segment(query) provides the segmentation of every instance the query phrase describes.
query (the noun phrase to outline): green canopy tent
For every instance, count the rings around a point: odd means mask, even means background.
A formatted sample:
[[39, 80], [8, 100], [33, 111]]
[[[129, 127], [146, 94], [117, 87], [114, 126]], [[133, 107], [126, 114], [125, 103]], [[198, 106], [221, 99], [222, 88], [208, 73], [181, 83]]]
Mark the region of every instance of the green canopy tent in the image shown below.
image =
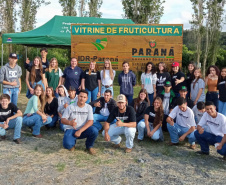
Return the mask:
[[[87, 17], [60, 16], [55, 15], [53, 18], [43, 25], [33, 30], [25, 32], [15, 33], [10, 33], [2, 34], [2, 57], [1, 66], [3, 66], [3, 44], [17, 44], [34, 47], [64, 47], [69, 48], [71, 45], [71, 24], [134, 24], [133, 20], [127, 19], [109, 19], [105, 18]], [[26, 51], [26, 58], [27, 56], [27, 49]]]

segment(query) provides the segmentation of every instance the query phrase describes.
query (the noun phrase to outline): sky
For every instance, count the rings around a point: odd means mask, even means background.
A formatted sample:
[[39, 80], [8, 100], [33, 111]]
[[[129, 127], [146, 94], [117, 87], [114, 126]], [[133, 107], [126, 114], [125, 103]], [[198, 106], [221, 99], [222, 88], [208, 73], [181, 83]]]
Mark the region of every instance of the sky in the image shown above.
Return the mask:
[[[161, 19], [160, 23], [163, 24], [184, 24], [184, 29], [189, 29], [190, 27], [189, 21], [192, 19], [192, 12], [193, 14], [192, 6], [190, 0], [165, 0], [164, 7], [164, 14]], [[51, 19], [55, 15], [62, 15], [62, 9], [60, 5], [57, 0], [47, 0], [51, 2], [52, 3], [44, 7], [44, 5], [39, 8], [37, 15], [37, 20], [36, 27], [38, 27], [44, 24]], [[121, 0], [112, 0], [114, 1], [107, 0], [103, 0], [103, 3], [100, 9], [100, 12], [102, 12], [102, 18], [116, 18], [120, 19], [123, 18], [123, 14], [124, 14], [122, 5]]]

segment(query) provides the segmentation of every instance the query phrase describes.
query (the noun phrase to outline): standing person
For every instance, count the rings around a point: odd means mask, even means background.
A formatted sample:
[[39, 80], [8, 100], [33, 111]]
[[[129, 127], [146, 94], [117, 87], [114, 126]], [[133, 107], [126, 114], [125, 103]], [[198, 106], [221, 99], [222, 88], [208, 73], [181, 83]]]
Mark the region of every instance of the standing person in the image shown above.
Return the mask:
[[100, 122], [106, 121], [112, 110], [116, 107], [117, 107], [116, 101], [113, 99], [112, 98], [112, 93], [110, 89], [106, 89], [108, 90], [105, 90], [104, 97], [100, 97], [100, 98], [90, 103], [90, 104], [92, 107], [96, 107], [93, 117], [94, 117], [93, 127], [94, 125], [98, 130], [99, 132], [103, 128]]
[[194, 62], [192, 60], [190, 63], [189, 61], [188, 67], [188, 71], [186, 75], [186, 79], [185, 81], [188, 92], [187, 97], [190, 98], [190, 94], [191, 84], [194, 78], [194, 72], [196, 68], [196, 66]]
[[93, 126], [93, 113], [92, 108], [90, 105], [86, 104], [86, 102], [88, 98], [88, 92], [84, 90], [81, 90], [78, 96], [78, 102], [68, 106], [64, 112], [61, 120], [64, 125], [65, 123], [65, 131], [63, 141], [63, 147], [71, 151], [75, 149], [76, 140], [78, 139], [82, 139], [87, 138], [86, 143], [86, 148], [91, 155], [93, 155], [96, 153], [94, 149], [93, 148], [94, 143], [98, 135], [98, 130]]
[[157, 77], [155, 67], [153, 63], [151, 62], [149, 62], [146, 64], [145, 71], [146, 72], [142, 73], [141, 78], [142, 86], [141, 84], [142, 89], [146, 89], [147, 90], [150, 103], [151, 106], [153, 102], [154, 97], [155, 99], [156, 93], [156, 85]]
[[93, 101], [97, 99], [100, 95], [101, 87], [101, 83], [100, 72], [98, 71], [98, 67], [95, 61], [91, 61], [89, 65], [89, 69], [88, 69], [83, 72], [81, 84], [82, 84], [82, 89], [85, 89], [88, 93], [88, 98], [86, 103], [90, 103], [90, 101]]
[[34, 89], [37, 84], [38, 84], [42, 85], [44, 92], [46, 88], [46, 85], [45, 72], [42, 67], [41, 58], [39, 57], [35, 57], [33, 63], [32, 67], [29, 67], [27, 71], [26, 72], [26, 83], [28, 88], [26, 96], [27, 98], [31, 98], [34, 93]]
[[[105, 141], [112, 141], [114, 144], [114, 148], [120, 148], [120, 143], [122, 139], [119, 135], [120, 135], [124, 134], [126, 138], [126, 148], [125, 152], [129, 154], [132, 150], [133, 146], [133, 141], [135, 136], [136, 130], [136, 114], [134, 110], [131, 106], [127, 106], [127, 103], [125, 95], [121, 94], [117, 96], [117, 106], [110, 114], [107, 120], [104, 125], [104, 129], [103, 134]], [[110, 125], [111, 122], [116, 119], [116, 123]]]
[[63, 74], [61, 69], [58, 66], [58, 62], [56, 58], [52, 58], [50, 61], [49, 67], [46, 69], [45, 73], [45, 77], [47, 81], [47, 86], [49, 87], [53, 87], [54, 93], [57, 98], [58, 96], [58, 91], [57, 87], [61, 85], [62, 79]]
[[44, 108], [44, 112], [46, 115], [51, 117], [52, 118], [52, 122], [45, 126], [48, 128], [53, 127], [57, 126], [56, 125], [56, 123], [58, 119], [58, 111], [57, 113], [58, 105], [58, 101], [56, 97], [54, 95], [54, 91], [52, 87], [47, 87], [46, 92], [46, 103]]
[[173, 106], [173, 102], [175, 102], [175, 95], [172, 89], [171, 88], [172, 86], [170, 81], [166, 81], [164, 85], [164, 89], [160, 95], [161, 98], [163, 103], [162, 102], [164, 111], [164, 116], [162, 124], [162, 130], [166, 132], [168, 131], [167, 127], [167, 123], [166, 120], [170, 112], [174, 105]]
[[81, 89], [81, 80], [83, 71], [79, 66], [78, 68], [78, 63], [76, 58], [72, 57], [74, 58], [71, 58], [71, 65], [68, 67], [66, 67], [63, 73], [62, 79], [62, 83], [60, 84], [65, 84], [63, 85], [67, 88], [65, 89], [69, 89], [70, 86], [73, 86], [75, 89], [77, 93], [78, 94]]
[[164, 62], [160, 62], [158, 65], [157, 72], [156, 90], [157, 95], [160, 95], [164, 89], [164, 85], [166, 81], [170, 81], [171, 83], [171, 78], [169, 73], [168, 72], [166, 65]]
[[172, 65], [171, 75], [172, 83], [172, 88], [177, 98], [178, 96], [179, 98], [179, 91], [184, 84], [185, 77], [184, 73], [180, 71], [179, 63], [177, 62], [173, 62]]
[[23, 124], [24, 124], [29, 127], [32, 128], [32, 134], [33, 136], [38, 138], [42, 138], [42, 135], [40, 134], [40, 130], [42, 126], [46, 125], [52, 122], [52, 118], [50, 116], [46, 116], [44, 112], [45, 100], [44, 91], [42, 85], [38, 84], [37, 84], [34, 89], [34, 96], [31, 97], [28, 102], [27, 105], [26, 109], [24, 113], [23, 120]]
[[160, 97], [156, 97], [154, 100], [154, 105], [149, 106], [146, 110], [144, 116], [144, 122], [142, 119], [138, 124], [138, 141], [142, 141], [144, 137], [145, 131], [147, 134], [147, 136], [154, 140], [158, 140], [161, 138], [163, 141], [163, 136], [161, 128], [162, 122], [163, 122], [164, 114], [162, 102], [162, 100]]
[[150, 105], [150, 102], [148, 98], [148, 94], [146, 89], [141, 89], [139, 93], [137, 98], [133, 99], [132, 103], [129, 105], [133, 107], [136, 113], [136, 122], [138, 123], [142, 120], [144, 119], [144, 115], [146, 108], [147, 110], [148, 105]]
[[218, 111], [220, 113], [221, 113], [226, 116], [226, 67], [225, 67], [221, 69], [221, 73], [219, 74], [221, 74], [218, 81], [219, 98]]
[[65, 109], [64, 105], [67, 104], [69, 97], [67, 96], [69, 96], [66, 88], [62, 85], [58, 87], [58, 91], [59, 95], [58, 100], [58, 110], [57, 108], [59, 121], [60, 128], [63, 132], [64, 130], [64, 124], [61, 123], [61, 119], [63, 114], [65, 110]]
[[[49, 61], [47, 60], [47, 56], [48, 52], [47, 48], [41, 48], [40, 51], [41, 57], [42, 67], [45, 72], [45, 69], [49, 67]], [[25, 63], [24, 66], [26, 70], [27, 70], [32, 67], [33, 63], [34, 62], [30, 62], [29, 58], [27, 58]]]
[[[195, 142], [196, 140], [194, 134], [196, 124], [194, 118], [194, 114], [193, 112], [187, 105], [186, 99], [182, 97], [180, 97], [177, 102], [178, 102], [178, 106], [175, 107], [170, 113], [167, 119], [167, 127], [170, 134], [171, 141], [169, 144], [170, 146], [174, 145], [178, 145], [179, 141], [185, 141], [183, 140], [187, 137], [190, 144], [190, 149], [195, 149], [196, 147]], [[176, 117], [176, 122], [174, 122], [174, 120]]]
[[7, 94], [2, 94], [0, 98], [0, 135], [2, 140], [6, 139], [5, 133], [6, 135], [6, 129], [13, 129], [14, 127], [14, 132], [13, 141], [18, 144], [22, 143], [21, 142], [20, 139], [21, 135], [22, 119], [22, 112], [18, 109], [16, 105], [12, 103], [10, 103], [10, 96]]
[[206, 111], [200, 121], [195, 132], [195, 136], [197, 140], [201, 147], [201, 151], [196, 152], [199, 154], [202, 154], [209, 155], [209, 145], [215, 145], [216, 148], [218, 153], [223, 156], [223, 157], [226, 161], [226, 117], [222, 114], [217, 112], [214, 103], [210, 101], [205, 102], [205, 107]]
[[205, 83], [203, 79], [202, 78], [201, 69], [199, 68], [197, 69], [195, 69], [194, 73], [194, 77], [195, 77], [191, 84], [190, 91], [191, 92], [190, 94], [190, 98], [193, 102], [195, 106], [198, 102], [204, 102], [205, 100]]
[[134, 73], [130, 70], [129, 69], [129, 63], [126, 61], [124, 61], [122, 65], [123, 66], [123, 70], [118, 76], [118, 81], [120, 88], [120, 94], [124, 94], [126, 97], [129, 105], [132, 101], [133, 99], [134, 89], [133, 91], [133, 86], [135, 86], [136, 82], [136, 77]]
[[206, 101], [212, 101], [218, 110], [218, 89], [217, 91], [218, 78], [220, 74], [220, 71], [218, 67], [214, 65], [211, 65], [207, 70], [206, 74], [205, 83], [208, 89], [207, 93], [206, 94]]
[[9, 62], [0, 69], [0, 83], [4, 84], [3, 85], [3, 94], [8, 94], [12, 103], [17, 106], [18, 96], [21, 90], [21, 79], [22, 71], [20, 66], [18, 65], [17, 64], [17, 54], [15, 53], [11, 53], [9, 56]]
[[104, 96], [104, 92], [108, 89], [112, 91], [112, 97], [114, 97], [113, 87], [113, 83], [114, 79], [116, 73], [115, 70], [112, 69], [112, 67], [110, 59], [105, 59], [104, 62], [104, 68], [100, 73], [102, 85], [101, 90], [101, 96]]

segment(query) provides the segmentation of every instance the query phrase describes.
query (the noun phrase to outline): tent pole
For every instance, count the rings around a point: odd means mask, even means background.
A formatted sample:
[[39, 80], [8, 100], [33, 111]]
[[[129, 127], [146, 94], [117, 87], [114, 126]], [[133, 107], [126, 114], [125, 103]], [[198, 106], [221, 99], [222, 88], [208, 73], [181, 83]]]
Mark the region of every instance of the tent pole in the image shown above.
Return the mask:
[[[2, 44], [2, 52], [1, 63], [1, 67], [3, 67], [3, 42]], [[3, 87], [1, 83], [1, 92], [3, 92]]]
[[[27, 59], [27, 47], [26, 45], [25, 53], [26, 57], [25, 62]], [[26, 84], [26, 92], [28, 88]]]

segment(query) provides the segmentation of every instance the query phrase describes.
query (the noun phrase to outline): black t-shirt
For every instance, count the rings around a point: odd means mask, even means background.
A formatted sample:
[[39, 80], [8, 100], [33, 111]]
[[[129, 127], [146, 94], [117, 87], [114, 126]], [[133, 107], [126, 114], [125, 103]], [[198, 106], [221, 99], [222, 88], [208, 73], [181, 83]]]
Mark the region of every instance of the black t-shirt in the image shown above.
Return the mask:
[[164, 89], [164, 85], [166, 81], [171, 81], [171, 78], [169, 73], [168, 72], [164, 72], [162, 73], [157, 73], [156, 89], [157, 94], [161, 94], [161, 93]]
[[176, 72], [178, 73], [172, 75], [172, 86], [173, 90], [175, 93], [179, 93], [179, 91], [181, 88], [181, 87], [185, 85], [185, 81], [182, 82], [177, 85], [175, 85], [175, 80], [178, 79], [180, 80], [183, 76], [185, 79], [185, 74], [179, 71], [180, 72]]
[[189, 72], [186, 74], [186, 81], [185, 79], [186, 85], [188, 92], [190, 92], [191, 84], [194, 78], [194, 75]]
[[219, 100], [223, 102], [226, 102], [226, 89], [225, 85], [226, 81], [221, 81], [221, 83], [220, 81], [218, 85], [219, 95]]
[[[42, 78], [41, 74], [42, 76], [40, 69], [35, 69], [36, 76], [35, 81], [35, 82], [39, 82]], [[27, 69], [31, 74], [31, 72], [32, 66]], [[45, 74], [45, 70], [43, 69], [42, 73]]]
[[101, 80], [100, 73], [99, 71], [95, 72], [93, 70], [89, 76], [89, 71], [88, 69], [84, 71], [82, 75], [82, 79], [85, 79], [85, 88], [86, 88], [91, 91], [95, 89], [97, 86], [98, 88], [98, 80]]
[[17, 106], [12, 103], [9, 103], [8, 107], [7, 109], [3, 109], [0, 103], [0, 122], [2, 122], [6, 121], [6, 119], [14, 115], [15, 112], [16, 114], [18, 110]]
[[136, 113], [133, 107], [129, 106], [126, 106], [126, 111], [124, 113], [120, 113], [118, 107], [114, 108], [110, 114], [106, 122], [110, 123], [115, 119], [120, 119], [122, 122], [127, 123], [132, 122], [136, 122]]
[[145, 114], [149, 115], [149, 119], [147, 120], [151, 123], [154, 123], [155, 115], [156, 113], [154, 109], [154, 106], [150, 106], [145, 110]]
[[57, 115], [58, 113], [57, 114], [58, 104], [58, 99], [54, 97], [51, 103], [49, 104], [47, 101], [45, 107], [44, 108], [44, 112], [47, 114], [51, 116], [52, 115]]

